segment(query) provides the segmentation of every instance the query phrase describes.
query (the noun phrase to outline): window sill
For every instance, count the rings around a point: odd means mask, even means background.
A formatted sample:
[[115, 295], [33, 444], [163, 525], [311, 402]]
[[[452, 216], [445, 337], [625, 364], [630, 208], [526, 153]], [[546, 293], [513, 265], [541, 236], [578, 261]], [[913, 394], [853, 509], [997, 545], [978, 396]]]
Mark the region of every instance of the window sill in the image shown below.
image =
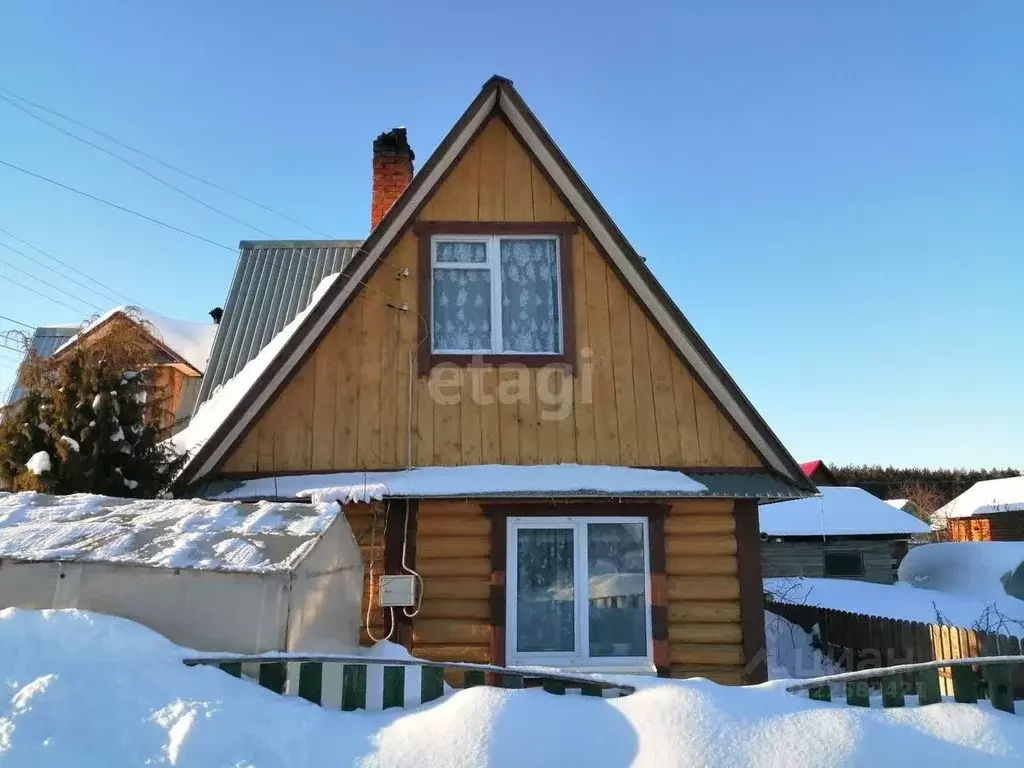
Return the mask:
[[657, 677], [657, 670], [653, 663], [649, 662], [644, 664], [628, 665], [603, 665], [583, 664], [579, 665], [563, 664], [543, 664], [523, 662], [519, 661], [507, 664], [510, 669], [525, 670], [548, 670], [569, 675], [626, 675], [652, 677]]
[[422, 376], [429, 376], [435, 367], [444, 366], [463, 368], [483, 367], [538, 368], [558, 367], [571, 376], [574, 372], [574, 363], [569, 354], [472, 354], [428, 353], [418, 373]]

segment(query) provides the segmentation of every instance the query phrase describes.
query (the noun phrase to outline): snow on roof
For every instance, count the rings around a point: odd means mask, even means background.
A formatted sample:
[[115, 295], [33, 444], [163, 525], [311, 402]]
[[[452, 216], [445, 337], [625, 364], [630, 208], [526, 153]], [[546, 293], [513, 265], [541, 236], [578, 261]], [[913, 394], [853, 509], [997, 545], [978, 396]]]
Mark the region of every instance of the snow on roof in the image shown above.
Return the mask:
[[887, 499], [883, 501], [889, 505], [897, 509], [903, 510], [909, 502], [909, 499]]
[[1024, 542], [942, 542], [912, 548], [899, 566], [899, 580], [925, 589], [989, 599], [1002, 599], [1008, 596], [1024, 599]]
[[861, 488], [853, 487], [821, 487], [819, 496], [759, 505], [760, 532], [772, 536], [823, 536], [877, 535], [882, 534], [905, 535], [929, 532], [928, 525], [908, 513], [894, 508]]
[[1024, 511], [1024, 476], [979, 481], [965, 492], [934, 512], [932, 518], [940, 522], [949, 518], [958, 518], [1012, 511]]
[[[538, 689], [512, 690], [481, 686], [451, 691], [430, 705], [413, 709], [394, 707], [373, 714], [344, 712], [273, 694], [253, 683], [211, 668], [187, 668], [181, 661], [189, 653], [152, 631], [124, 619], [80, 611], [35, 611], [8, 609], [0, 612], [0, 656], [4, 661], [5, 695], [4, 766], [100, 766], [170, 763], [179, 766], [253, 765], [272, 766], [378, 765], [395, 767], [566, 766], [610, 767], [668, 765], [789, 767], [803, 765], [1014, 765], [1024, 751], [1024, 718], [993, 710], [987, 701], [968, 706], [950, 703], [893, 709], [851, 707], [825, 703], [787, 693], [783, 682], [747, 687], [717, 685], [704, 679], [674, 680], [635, 676], [615, 677], [636, 687], [636, 694], [614, 699], [550, 695]], [[414, 667], [405, 679], [418, 677]]]
[[[803, 604], [855, 613], [923, 623], [944, 623], [962, 628], [995, 629], [1005, 634], [1024, 636], [1024, 601], [1007, 596], [985, 598], [921, 588], [902, 581], [890, 585], [847, 579], [792, 577], [764, 578], [764, 589], [780, 602]], [[999, 627], [985, 624], [992, 617], [993, 607], [1009, 620]]]
[[68, 561], [105, 562], [175, 568], [253, 572], [288, 571], [305, 556], [316, 537], [330, 525], [340, 512], [338, 504], [272, 503], [243, 504], [194, 500], [140, 500], [85, 494], [58, 496], [24, 492], [0, 497], [0, 558], [28, 561]]
[[706, 486], [677, 471], [637, 469], [621, 467], [571, 464], [525, 466], [503, 465], [478, 465], [458, 467], [429, 467], [387, 472], [356, 472], [257, 478], [239, 481], [237, 485], [210, 495], [219, 499], [310, 497], [316, 502], [338, 501], [344, 504], [373, 501], [387, 497], [412, 498], [526, 496], [583, 496], [592, 495], [673, 497], [699, 494], [707, 490]]
[[217, 387], [209, 398], [202, 403], [191, 419], [187, 428], [170, 438], [168, 442], [178, 453], [191, 453], [186, 468], [195, 457], [195, 451], [207, 441], [230, 415], [236, 406], [296, 332], [305, 318], [334, 281], [339, 277], [339, 272], [324, 278], [317, 286], [304, 310], [300, 312], [277, 334], [233, 377]]
[[157, 340], [198, 371], [204, 372], [217, 329], [214, 323], [199, 323], [168, 318], [153, 312], [133, 306], [121, 305], [104, 313], [83, 327], [73, 336], [56, 349], [54, 354], [61, 352], [117, 314], [121, 314], [132, 320], [148, 325], [147, 332], [151, 332]]

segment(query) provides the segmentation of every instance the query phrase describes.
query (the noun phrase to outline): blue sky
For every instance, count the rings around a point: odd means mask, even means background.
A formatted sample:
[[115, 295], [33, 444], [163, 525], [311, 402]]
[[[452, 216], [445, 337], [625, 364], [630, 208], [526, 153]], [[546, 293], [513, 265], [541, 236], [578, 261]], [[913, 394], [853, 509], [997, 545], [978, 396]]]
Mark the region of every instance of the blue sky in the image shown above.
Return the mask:
[[[436, 3], [232, 2], [121, 3], [41, 0], [5, 4], [0, 39], [0, 86], [109, 132], [121, 140], [265, 203], [335, 237], [363, 237], [368, 229], [370, 144], [376, 133], [403, 124], [422, 162], [492, 73], [510, 77], [578, 170], [778, 435], [798, 459], [905, 465], [1024, 466], [1024, 46], [1024, 2], [697, 2], [628, 5], [596, 2]], [[0, 166], [0, 226], [160, 313], [198, 321], [225, 296], [236, 256], [230, 252], [159, 228]], [[140, 160], [150, 168], [250, 225], [229, 222], [134, 171], [0, 103], [0, 158], [234, 247], [242, 239], [314, 237], [301, 227]], [[77, 312], [0, 280], [0, 313], [30, 324], [78, 320], [94, 310], [73, 300]], [[0, 257], [102, 307], [113, 304], [0, 247]], [[50, 296], [68, 298], [0, 263], [0, 273], [22, 280]], [[0, 349], [0, 388], [9, 385], [14, 356]]]

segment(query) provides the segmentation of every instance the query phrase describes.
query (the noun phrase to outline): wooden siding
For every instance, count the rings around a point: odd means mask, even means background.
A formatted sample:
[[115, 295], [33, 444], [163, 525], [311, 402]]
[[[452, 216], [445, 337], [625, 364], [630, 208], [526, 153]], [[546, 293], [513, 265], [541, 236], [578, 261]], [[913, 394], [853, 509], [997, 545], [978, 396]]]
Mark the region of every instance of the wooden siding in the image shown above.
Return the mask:
[[761, 547], [763, 576], [767, 578], [793, 576], [824, 577], [824, 556], [826, 552], [856, 552], [862, 555], [865, 573], [861, 576], [833, 577], [888, 584], [895, 582], [894, 541], [887, 539], [850, 539], [843, 541], [796, 541], [788, 540], [763, 542]]
[[[362, 555], [364, 575], [363, 594], [360, 617], [360, 640], [363, 645], [372, 645], [373, 641], [368, 634], [366, 622], [368, 602], [372, 595], [375, 607], [378, 601], [373, 594], [372, 585], [381, 574], [385, 572], [384, 553], [384, 544], [386, 511], [384, 505], [380, 503], [372, 504], [351, 504], [346, 506], [344, 513]], [[374, 637], [381, 638], [388, 630], [386, 613], [375, 608], [371, 611], [369, 628]]]
[[[528, 464], [571, 462], [642, 466], [760, 467], [760, 459], [694, 377], [583, 229], [573, 236], [572, 271], [573, 311], [577, 364], [575, 375], [536, 369], [482, 367], [434, 370], [433, 376], [417, 375], [414, 357], [427, 310], [418, 306], [417, 236], [406, 232], [297, 373], [220, 465], [220, 473], [262, 473], [405, 467], [410, 459], [417, 466], [489, 463]], [[492, 118], [422, 209], [417, 221], [564, 222], [573, 216], [502, 120]], [[496, 403], [495, 392], [513, 388], [517, 379], [525, 386], [525, 399]], [[452, 403], [432, 395], [441, 383], [456, 395]], [[536, 396], [539, 388], [564, 395], [556, 400]]]
[[[740, 683], [743, 663], [738, 576], [731, 501], [692, 500], [672, 503], [665, 520], [666, 571], [668, 598], [667, 616], [670, 670], [673, 677], [703, 676], [727, 684]], [[419, 502], [416, 568], [425, 580], [420, 614], [413, 621], [413, 654], [429, 660], [491, 662], [490, 639], [490, 522], [476, 501], [423, 501]], [[561, 506], [552, 514], [566, 514], [566, 507]]]
[[159, 430], [166, 430], [173, 426], [180, 399], [181, 391], [187, 375], [173, 365], [156, 365], [149, 369], [147, 373], [148, 381], [153, 393], [158, 411], [156, 425]]
[[1024, 541], [1024, 511], [1008, 511], [962, 518], [951, 518], [946, 521], [946, 529], [949, 541]]

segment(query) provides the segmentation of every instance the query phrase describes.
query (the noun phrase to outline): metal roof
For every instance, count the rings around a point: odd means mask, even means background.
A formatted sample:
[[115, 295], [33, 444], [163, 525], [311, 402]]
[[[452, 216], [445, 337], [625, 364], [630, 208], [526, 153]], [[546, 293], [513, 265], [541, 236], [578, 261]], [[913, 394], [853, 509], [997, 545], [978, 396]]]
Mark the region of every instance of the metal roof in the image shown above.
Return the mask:
[[767, 471], [747, 471], [725, 470], [704, 471], [687, 469], [686, 473], [689, 477], [706, 486], [709, 490], [699, 495], [715, 497], [756, 499], [765, 502], [788, 500], [813, 496], [814, 494], [796, 486], [776, 473]]
[[[39, 357], [44, 358], [48, 357], [70, 339], [75, 336], [81, 327], [81, 324], [71, 325], [41, 326], [36, 328], [29, 343], [30, 349], [34, 351]], [[24, 396], [25, 390], [17, 379], [11, 389], [7, 405], [12, 405]]]
[[195, 405], [199, 406], [209, 398], [215, 388], [233, 377], [288, 323], [307, 305], [314, 290], [323, 278], [341, 271], [352, 259], [362, 242], [357, 240], [320, 240], [316, 241], [243, 241], [240, 245], [238, 261], [229, 291], [223, 315]]

